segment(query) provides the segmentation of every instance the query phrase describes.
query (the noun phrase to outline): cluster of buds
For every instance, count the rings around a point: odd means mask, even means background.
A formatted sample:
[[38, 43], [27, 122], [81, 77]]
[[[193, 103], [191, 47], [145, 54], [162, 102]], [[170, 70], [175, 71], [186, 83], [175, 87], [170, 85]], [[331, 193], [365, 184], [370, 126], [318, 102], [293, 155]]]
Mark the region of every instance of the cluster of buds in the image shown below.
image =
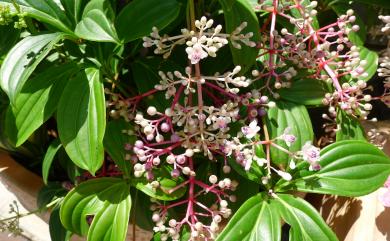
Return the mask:
[[[278, 98], [278, 94], [273, 92], [269, 85], [272, 84], [275, 89], [288, 88], [294, 83], [292, 81], [299, 71], [304, 71], [308, 73], [306, 77], [316, 79], [321, 79], [328, 82], [332, 82], [339, 95], [344, 97], [344, 93], [339, 80], [344, 76], [349, 76], [354, 79], [368, 76], [365, 70], [366, 61], [360, 59], [360, 49], [352, 44], [348, 38], [349, 33], [359, 31], [359, 26], [354, 24], [356, 19], [353, 10], [348, 10], [346, 14], [339, 17], [336, 22], [317, 29], [314, 27], [316, 24], [314, 18], [318, 12], [315, 9], [317, 2], [313, 1], [308, 5], [304, 5], [303, 1], [283, 2], [276, 1], [272, 7], [267, 10], [271, 12], [271, 23], [268, 36], [262, 38], [262, 43], [259, 44], [260, 52], [259, 57], [264, 67], [261, 71], [253, 71], [254, 81], [266, 78], [265, 87]], [[300, 31], [296, 33], [292, 33], [285, 28], [281, 29], [279, 33], [275, 28], [276, 18], [279, 17], [287, 20]], [[265, 31], [269, 22], [261, 28]], [[293, 64], [286, 70], [288, 62]]]
[[[379, 59], [380, 66], [378, 69], [378, 76], [382, 77], [385, 79], [384, 83], [385, 91], [381, 97], [380, 98], [389, 108], [390, 106], [390, 49], [388, 48], [384, 50], [380, 58]], [[379, 16], [379, 18], [387, 25], [381, 29], [384, 34], [387, 34], [387, 37], [389, 37], [390, 21], [390, 16]], [[389, 38], [389, 42], [390, 44], [390, 40]]]
[[27, 13], [20, 11], [20, 6], [18, 10], [17, 8], [17, 13], [14, 13], [12, 12], [10, 7], [6, 5], [7, 6], [2, 6], [4, 5], [0, 6], [0, 25], [7, 25], [11, 24], [14, 20], [14, 16], [17, 16], [18, 20], [14, 22], [14, 28], [19, 29], [27, 28], [27, 25], [24, 18], [26, 17]]
[[228, 43], [228, 39], [230, 39], [233, 46], [237, 48], [241, 48], [241, 43], [247, 46], [253, 47], [257, 44], [250, 40], [253, 35], [252, 31], [243, 35], [242, 31], [248, 24], [244, 22], [230, 34], [221, 33], [222, 25], [217, 25], [214, 29], [213, 27], [214, 21], [203, 16], [200, 20], [196, 20], [195, 23], [196, 30], [181, 29], [181, 35], [171, 37], [169, 36], [160, 36], [157, 28], [153, 28], [150, 37], [143, 37], [144, 42], [143, 46], [149, 48], [147, 47], [157, 46], [153, 53], [158, 54], [162, 54], [164, 58], [168, 58], [175, 46], [186, 44], [187, 46], [186, 51], [188, 55], [188, 59], [190, 59], [192, 64], [197, 64], [200, 60], [210, 56], [215, 57], [218, 50]]
[[355, 83], [351, 84], [347, 83], [342, 84], [343, 95], [341, 95], [336, 90], [333, 94], [327, 93], [322, 101], [324, 105], [329, 105], [329, 113], [331, 117], [336, 117], [337, 113], [337, 107], [344, 111], [348, 114], [353, 116], [362, 118], [366, 119], [369, 113], [373, 106], [369, 103], [373, 97], [371, 95], [362, 93], [367, 89], [366, 81], [360, 80]]
[[11, 10], [9, 6], [0, 6], [0, 25], [8, 25], [13, 22], [13, 16], [11, 12]]
[[[237, 188], [238, 184], [237, 182], [227, 178], [220, 180], [214, 175], [210, 175], [209, 179], [210, 185], [191, 178], [188, 182], [194, 181], [190, 184], [190, 188], [197, 184], [202, 190], [194, 194], [194, 196], [207, 195], [207, 193], [213, 193], [216, 197], [214, 203], [209, 207], [196, 200], [190, 200], [178, 201], [167, 205], [155, 199], [151, 199], [153, 203], [151, 209], [153, 213], [152, 219], [155, 224], [154, 231], [161, 233], [160, 237], [162, 241], [170, 238], [175, 241], [180, 240], [180, 231], [184, 225], [190, 225], [190, 230], [191, 240], [202, 240], [215, 239], [220, 230], [220, 225], [223, 219], [227, 219], [232, 215], [232, 211], [228, 206], [229, 201], [234, 203], [237, 198], [233, 195], [228, 195], [226, 191], [233, 191]], [[168, 209], [177, 206], [187, 204], [187, 211], [185, 217], [180, 220], [172, 219], [174, 218], [169, 219]], [[202, 217], [207, 217], [210, 219], [210, 223], [206, 224], [199, 219], [200, 215]]]

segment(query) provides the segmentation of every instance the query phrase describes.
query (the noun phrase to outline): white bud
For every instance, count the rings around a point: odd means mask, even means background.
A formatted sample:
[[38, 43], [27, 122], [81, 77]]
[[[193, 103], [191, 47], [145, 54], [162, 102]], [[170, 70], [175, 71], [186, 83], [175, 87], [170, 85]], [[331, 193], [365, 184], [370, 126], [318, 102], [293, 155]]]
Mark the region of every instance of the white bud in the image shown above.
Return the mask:
[[214, 184], [217, 183], [218, 179], [215, 175], [211, 175], [209, 178], [210, 183]]
[[148, 106], [147, 112], [150, 116], [154, 116], [157, 112], [156, 108], [154, 106], [150, 106], [149, 108]]

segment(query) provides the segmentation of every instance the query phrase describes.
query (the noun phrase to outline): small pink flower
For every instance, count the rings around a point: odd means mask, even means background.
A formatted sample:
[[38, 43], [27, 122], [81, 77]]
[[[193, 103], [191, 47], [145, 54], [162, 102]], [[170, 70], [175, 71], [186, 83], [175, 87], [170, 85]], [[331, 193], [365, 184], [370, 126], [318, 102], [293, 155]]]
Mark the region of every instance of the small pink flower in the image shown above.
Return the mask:
[[313, 163], [318, 161], [320, 157], [320, 149], [312, 145], [310, 141], [308, 142], [306, 142], [304, 146], [302, 148], [302, 152], [303, 160], [304, 160], [310, 163]]
[[284, 131], [284, 132], [281, 136], [281, 137], [285, 142], [288, 147], [289, 147], [296, 141], [296, 137], [294, 135], [290, 134], [291, 130], [290, 126], [289, 128], [288, 126]]
[[241, 128], [242, 133], [246, 136], [246, 138], [250, 139], [252, 138], [259, 132], [260, 128], [261, 127], [257, 126], [257, 121], [255, 120], [253, 120], [249, 125]]
[[209, 54], [205, 51], [203, 49], [201, 45], [202, 44], [196, 43], [192, 47], [188, 47], [187, 46], [186, 51], [188, 55], [188, 59], [190, 59], [192, 64], [196, 64], [202, 59], [206, 58], [208, 55]]

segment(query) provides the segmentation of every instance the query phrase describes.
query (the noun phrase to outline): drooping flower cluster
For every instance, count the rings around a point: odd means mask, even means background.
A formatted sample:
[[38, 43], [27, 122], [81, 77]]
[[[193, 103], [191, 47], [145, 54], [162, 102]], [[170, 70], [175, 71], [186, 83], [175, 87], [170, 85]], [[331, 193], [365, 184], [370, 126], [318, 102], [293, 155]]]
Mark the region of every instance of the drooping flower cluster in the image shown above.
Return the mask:
[[[202, 75], [200, 68], [201, 61], [209, 56], [215, 57], [218, 50], [231, 41], [233, 47], [240, 48], [242, 43], [253, 48], [256, 44], [250, 40], [252, 33], [241, 34], [246, 24], [241, 24], [232, 34], [222, 34], [220, 25], [212, 29], [213, 21], [202, 17], [200, 21], [195, 21], [195, 30], [182, 29], [182, 35], [171, 37], [159, 35], [158, 30], [154, 27], [150, 37], [144, 37], [144, 47], [156, 47], [154, 52], [168, 57], [176, 44], [185, 44], [189, 63], [184, 74], [178, 71], [160, 72], [160, 81], [153, 90], [138, 96], [116, 102], [120, 110], [123, 102], [132, 108], [127, 114], [127, 118], [133, 118], [137, 125], [134, 130], [139, 139], [134, 143], [133, 151], [135, 155], [134, 176], [147, 179], [154, 191], [161, 189], [169, 195], [187, 187], [187, 197], [170, 203], [164, 203], [152, 198], [153, 220], [155, 224], [154, 231], [160, 232], [162, 241], [168, 239], [179, 240], [183, 226], [189, 227], [192, 239], [213, 240], [219, 232], [219, 224], [223, 218], [229, 218], [232, 212], [228, 205], [229, 201], [234, 202], [236, 198], [230, 192], [235, 190], [239, 183], [221, 175], [220, 180], [214, 173], [208, 174], [208, 182], [201, 178], [197, 170], [200, 161], [217, 162], [223, 160], [223, 173], [228, 174], [232, 170], [228, 161], [230, 157], [246, 171], [250, 172], [255, 165], [265, 170], [265, 177], [259, 177], [265, 186], [274, 174], [287, 181], [291, 180], [292, 176], [287, 170], [273, 165], [269, 152], [271, 146], [285, 152], [290, 158], [289, 168], [294, 170], [296, 161], [302, 160], [308, 162], [311, 170], [319, 170], [319, 149], [307, 142], [299, 151], [292, 152], [277, 144], [276, 140], [282, 140], [289, 148], [298, 139], [288, 127], [282, 135], [270, 140], [268, 132], [259, 125], [268, 108], [273, 108], [277, 105], [259, 90], [253, 89], [246, 93], [240, 93], [252, 85], [253, 80], [238, 75], [242, 68], [238, 65], [230, 72], [208, 76]], [[171, 104], [162, 110], [150, 105], [143, 114], [140, 110], [135, 114], [137, 104], [141, 99], [160, 91], [165, 92], [165, 98], [171, 100]], [[155, 172], [164, 166], [169, 168], [170, 178], [183, 181], [169, 190], [163, 189]], [[184, 205], [186, 209], [184, 217], [172, 218], [169, 209]], [[202, 203], [199, 198], [204, 195], [212, 195], [214, 200], [211, 206]], [[295, 69], [287, 69], [283, 75], [295, 75]], [[258, 155], [257, 148], [266, 149], [264, 156]], [[246, 110], [242, 114], [242, 106]], [[238, 124], [240, 128], [232, 128]], [[206, 217], [210, 223], [204, 222]], [[126, 114], [120, 111], [120, 115]]]

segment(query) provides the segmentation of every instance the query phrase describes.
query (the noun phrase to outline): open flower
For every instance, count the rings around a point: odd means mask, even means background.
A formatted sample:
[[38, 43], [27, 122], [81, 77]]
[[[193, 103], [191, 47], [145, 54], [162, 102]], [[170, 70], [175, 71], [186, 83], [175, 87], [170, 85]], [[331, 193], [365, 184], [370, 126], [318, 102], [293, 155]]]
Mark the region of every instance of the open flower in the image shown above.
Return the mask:
[[201, 44], [197, 43], [196, 42], [193, 46], [185, 48], [188, 55], [188, 59], [192, 60], [191, 61], [191, 64], [196, 64], [202, 59], [206, 58], [208, 55], [208, 53], [203, 49]]
[[255, 120], [253, 120], [249, 125], [241, 128], [242, 133], [246, 136], [246, 138], [250, 139], [252, 138], [259, 132], [260, 128], [257, 124], [257, 121]]
[[319, 170], [321, 167], [319, 163], [318, 163], [320, 156], [320, 149], [312, 145], [310, 141], [309, 141], [305, 143], [305, 144], [302, 148], [301, 152], [303, 160], [308, 162], [309, 164], [310, 162], [310, 170]]
[[296, 140], [296, 137], [294, 135], [290, 134], [291, 130], [291, 127], [287, 127], [284, 131], [284, 132], [281, 136], [280, 138], [284, 140], [287, 146], [290, 147], [292, 143], [293, 144]]

